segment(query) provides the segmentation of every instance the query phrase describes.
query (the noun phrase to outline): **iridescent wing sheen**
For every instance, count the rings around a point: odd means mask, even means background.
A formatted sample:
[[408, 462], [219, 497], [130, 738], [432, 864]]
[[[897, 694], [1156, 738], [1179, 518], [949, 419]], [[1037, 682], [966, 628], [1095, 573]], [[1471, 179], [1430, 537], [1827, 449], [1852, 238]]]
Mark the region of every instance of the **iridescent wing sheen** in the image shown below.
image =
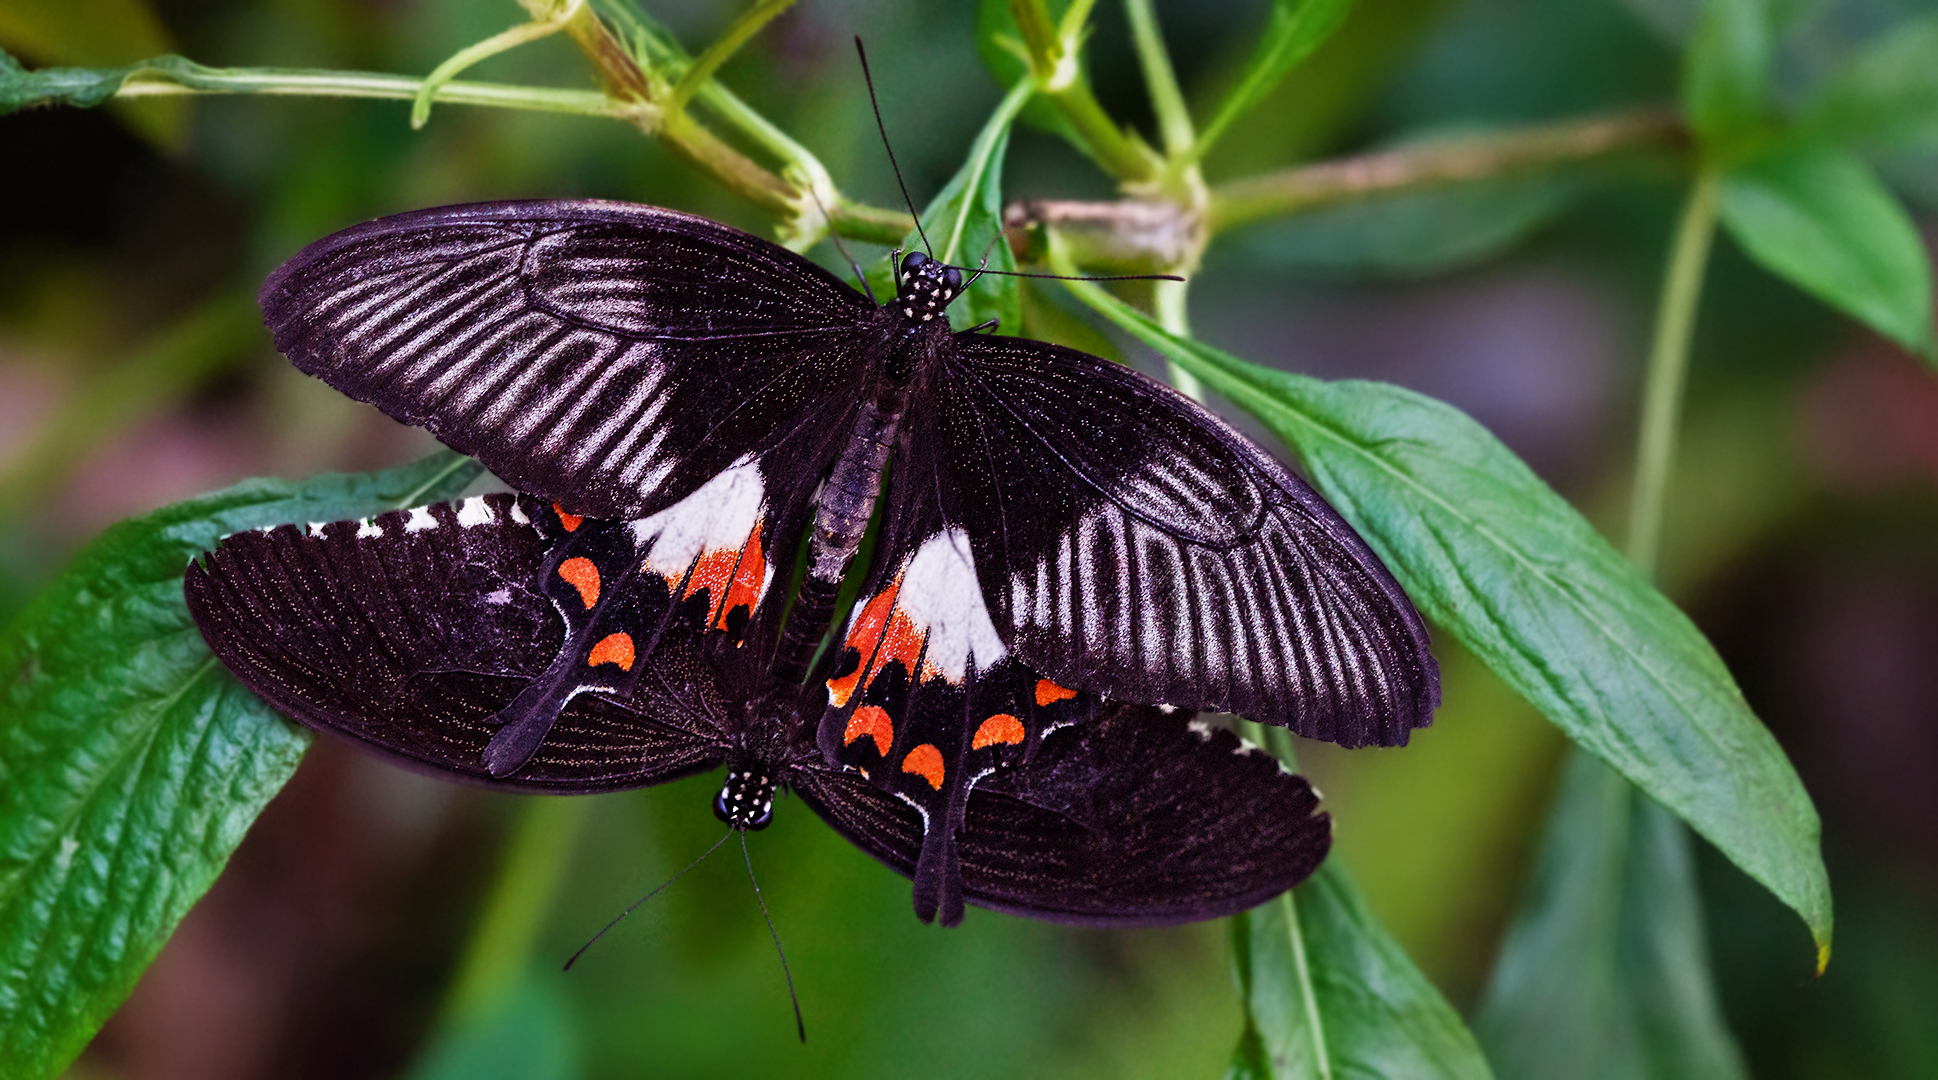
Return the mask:
[[989, 618], [1010, 651], [1057, 683], [1119, 699], [1231, 712], [1348, 746], [1403, 744], [1413, 728], [1427, 724], [1439, 699], [1438, 671], [1419, 615], [1377, 557], [1315, 491], [1203, 408], [1132, 370], [1076, 351], [1022, 339], [958, 333], [933, 390], [934, 409], [911, 416], [910, 463], [898, 458], [894, 467], [934, 489], [946, 525], [966, 533]]
[[259, 296], [278, 348], [301, 369], [482, 461], [509, 484], [592, 517], [632, 520], [661, 511], [744, 457], [764, 459], [785, 441], [812, 441], [818, 453], [792, 456], [791, 466], [824, 476], [858, 403], [873, 305], [830, 273], [782, 248], [701, 218], [651, 207], [592, 201], [481, 203], [401, 214], [356, 226], [311, 245], [278, 268]]

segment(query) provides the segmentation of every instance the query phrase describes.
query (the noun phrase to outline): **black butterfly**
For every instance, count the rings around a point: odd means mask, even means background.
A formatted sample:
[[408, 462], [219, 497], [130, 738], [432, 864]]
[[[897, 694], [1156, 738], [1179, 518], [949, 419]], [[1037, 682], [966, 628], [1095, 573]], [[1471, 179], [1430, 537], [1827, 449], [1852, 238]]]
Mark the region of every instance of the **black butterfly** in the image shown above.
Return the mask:
[[[773, 663], [781, 605], [735, 602], [770, 587], [765, 559], [711, 567], [702, 555], [677, 575], [660, 575], [655, 557], [687, 530], [735, 513], [734, 500], [702, 491], [649, 525], [578, 518], [526, 496], [488, 495], [355, 521], [244, 532], [230, 537], [186, 575], [186, 599], [206, 639], [228, 667], [279, 710], [316, 729], [347, 734], [419, 768], [502, 787], [559, 794], [633, 788], [727, 765], [715, 812], [737, 829], [763, 828], [778, 789], [791, 789], [861, 849], [914, 880], [917, 914], [958, 923], [964, 902], [1064, 922], [1123, 925], [1199, 920], [1248, 908], [1304, 879], [1327, 853], [1331, 827], [1308, 784], [1223, 731], [1157, 707], [1110, 703], [1051, 684], [1010, 657], [964, 670], [962, 690], [937, 694], [907, 686], [920, 664], [890, 663], [867, 693], [895, 681], [914, 704], [899, 725], [857, 707], [824, 756], [826, 687], [778, 679]], [[504, 712], [528, 697], [553, 702], [555, 722], [515, 770], [500, 777], [484, 763]], [[904, 590], [924, 573], [919, 553], [903, 575]], [[742, 613], [734, 633], [717, 630], [729, 610]]]
[[[897, 265], [897, 296], [879, 307], [813, 263], [773, 244], [692, 215], [613, 202], [527, 202], [448, 207], [378, 219], [315, 243], [275, 271], [260, 297], [278, 346], [301, 368], [476, 457], [512, 485], [588, 518], [634, 521], [645, 563], [606, 582], [553, 656], [550, 671], [492, 717], [500, 730], [482, 751], [489, 775], [512, 778], [545, 741], [563, 703], [585, 688], [619, 694], [640, 675], [590, 677], [585, 659], [614, 633], [642, 634], [626, 613], [641, 588], [709, 598], [702, 626], [739, 638], [764, 601], [791, 580], [806, 533], [803, 585], [770, 663], [780, 684], [807, 683], [842, 580], [882, 495], [881, 540], [845, 636], [814, 677], [830, 691], [819, 738], [830, 759], [867, 767], [859, 731], [935, 727], [951, 807], [969, 798], [964, 760], [989, 712], [962, 703], [1025, 690], [1011, 667], [1064, 692], [1236, 713], [1346, 745], [1402, 744], [1439, 703], [1438, 673], [1419, 617], [1378, 559], [1314, 491], [1197, 404], [1127, 368], [1046, 343], [949, 330], [945, 310], [964, 288], [960, 271], [913, 252]], [[1035, 748], [1047, 731], [1020, 705], [1000, 737]]]

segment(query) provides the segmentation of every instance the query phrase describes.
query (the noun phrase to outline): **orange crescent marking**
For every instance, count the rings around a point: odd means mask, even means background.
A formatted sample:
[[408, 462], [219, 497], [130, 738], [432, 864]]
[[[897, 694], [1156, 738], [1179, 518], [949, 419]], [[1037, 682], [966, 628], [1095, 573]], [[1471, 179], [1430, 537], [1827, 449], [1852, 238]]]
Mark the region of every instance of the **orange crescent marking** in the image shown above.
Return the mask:
[[701, 554], [691, 572], [682, 599], [692, 596], [704, 589], [708, 591], [709, 601], [705, 625], [710, 627], [721, 608], [739, 553], [731, 549], [710, 549]]
[[564, 529], [568, 532], [574, 532], [584, 520], [582, 515], [576, 515], [565, 512], [559, 504], [555, 502], [552, 507], [559, 518]]
[[885, 757], [891, 748], [894, 736], [893, 723], [887, 712], [880, 707], [863, 705], [857, 708], [846, 726], [844, 737], [844, 745], [852, 744], [863, 736], [872, 737], [879, 754]]
[[1020, 743], [1026, 738], [1026, 731], [1019, 718], [1004, 712], [990, 716], [980, 725], [972, 739], [972, 749], [979, 750], [991, 745], [999, 743], [1012, 745]]
[[621, 632], [609, 635], [594, 645], [588, 656], [588, 667], [609, 663], [617, 664], [623, 670], [629, 671], [635, 659], [634, 644], [629, 634]]
[[932, 744], [924, 743], [913, 748], [906, 756], [902, 765], [902, 772], [918, 775], [929, 782], [933, 788], [939, 791], [946, 775], [942, 753]]
[[1077, 692], [1054, 683], [1046, 679], [1039, 679], [1035, 689], [1035, 696], [1036, 704], [1040, 707], [1046, 706], [1058, 701], [1066, 700], [1075, 697]]
[[[876, 651], [876, 646], [885, 629], [899, 589], [898, 581], [867, 601], [848, 636], [844, 646], [857, 650], [861, 657], [857, 670], [848, 674], [828, 681], [831, 702], [838, 707], [845, 706], [863, 677], [864, 673]], [[872, 677], [873, 671], [869, 670], [866, 675]]]
[[590, 609], [597, 603], [601, 590], [601, 578], [597, 567], [589, 558], [575, 557], [562, 562], [558, 569], [558, 575], [578, 590], [586, 608]]

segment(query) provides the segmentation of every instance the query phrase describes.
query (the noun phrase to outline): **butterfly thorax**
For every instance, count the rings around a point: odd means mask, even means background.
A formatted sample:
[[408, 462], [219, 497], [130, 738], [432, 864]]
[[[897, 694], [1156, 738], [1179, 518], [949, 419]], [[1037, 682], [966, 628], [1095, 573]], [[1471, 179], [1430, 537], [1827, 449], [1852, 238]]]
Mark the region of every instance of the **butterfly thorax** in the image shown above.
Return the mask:
[[928, 331], [938, 326], [946, 333], [948, 325], [946, 310], [950, 303], [962, 293], [963, 285], [960, 270], [931, 258], [919, 251], [909, 253], [902, 258], [897, 274], [895, 299], [888, 305], [900, 328], [907, 332]]

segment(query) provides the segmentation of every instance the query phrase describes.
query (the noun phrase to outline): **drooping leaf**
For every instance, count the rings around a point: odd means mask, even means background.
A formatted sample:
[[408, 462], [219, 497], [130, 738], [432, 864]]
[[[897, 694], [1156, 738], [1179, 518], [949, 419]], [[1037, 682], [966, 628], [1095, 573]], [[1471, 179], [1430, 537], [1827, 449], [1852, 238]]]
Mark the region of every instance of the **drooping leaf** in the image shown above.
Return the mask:
[[1491, 1073], [1477, 1043], [1460, 1018], [1378, 922], [1335, 857], [1295, 890], [1232, 919], [1233, 955], [1247, 1022], [1227, 1075], [1228, 1080], [1289, 1080], [1293, 1078], [1354, 1077], [1417, 1080], [1490, 1077]]
[[1802, 125], [1822, 138], [1908, 151], [1938, 149], [1938, 54], [1938, 13], [1905, 21], [1856, 54], [1821, 87], [1806, 110]]
[[210, 885], [264, 804], [287, 779], [310, 740], [235, 682], [208, 651], [186, 610], [181, 579], [189, 560], [231, 532], [280, 523], [358, 517], [454, 495], [480, 471], [468, 460], [446, 452], [412, 465], [374, 474], [317, 477], [299, 484], [256, 479], [119, 523], [102, 533], [0, 636], [0, 937], [0, 1057], [8, 1077], [52, 1077], [73, 1058], [129, 991], [184, 914]]
[[1740, 1054], [1722, 1021], [1710, 975], [1707, 945], [1688, 834], [1680, 822], [1593, 757], [1576, 750], [1569, 763], [1525, 900], [1507, 934], [1476, 1021], [1476, 1030], [1501, 1078], [1512, 1080], [1565, 1076], [1582, 1080], [1618, 1080], [1649, 1076], [1700, 1077], [1721, 1080], [1748, 1076]]
[[1201, 132], [1191, 152], [1194, 159], [1202, 158], [1233, 123], [1258, 105], [1294, 69], [1338, 29], [1353, 8], [1354, 0], [1273, 0], [1264, 32], [1236, 83]]
[[[1014, 256], [1003, 237], [1001, 178], [1011, 126], [1033, 91], [1028, 79], [1016, 83], [998, 106], [973, 143], [965, 163], [924, 209], [921, 220], [929, 243], [934, 244], [933, 257], [947, 263], [975, 269], [986, 252], [991, 270], [1015, 270]], [[1021, 301], [1015, 277], [986, 276], [949, 310], [952, 321], [961, 330], [993, 318], [1012, 334], [1021, 330]], [[886, 264], [869, 275], [878, 300], [894, 295], [894, 281]], [[904, 250], [922, 250], [923, 237], [913, 230], [902, 240]]]
[[1759, 264], [1928, 359], [1938, 361], [1933, 336], [1932, 271], [1916, 227], [1904, 209], [1861, 160], [1845, 151], [1819, 146], [1799, 146], [1765, 154], [1727, 170], [1720, 184], [1720, 213], [1728, 232]]
[[1693, 33], [1688, 42], [1683, 72], [1682, 101], [1686, 117], [1701, 140], [1714, 150], [1753, 131], [1765, 118], [1772, 57], [1772, 32], [1767, 0], [1701, 0]]
[[1826, 956], [1833, 922], [1816, 811], [1780, 747], [1751, 711], [1713, 648], [1682, 612], [1647, 582], [1575, 511], [1485, 429], [1450, 406], [1391, 385], [1352, 381], [1329, 382], [1249, 364], [1211, 347], [1173, 335], [1093, 285], [1069, 283], [1093, 307], [1264, 423], [1299, 455], [1309, 478], [1386, 562], [1422, 611], [1456, 637], [1573, 739], [1667, 806], [1803, 918]]

